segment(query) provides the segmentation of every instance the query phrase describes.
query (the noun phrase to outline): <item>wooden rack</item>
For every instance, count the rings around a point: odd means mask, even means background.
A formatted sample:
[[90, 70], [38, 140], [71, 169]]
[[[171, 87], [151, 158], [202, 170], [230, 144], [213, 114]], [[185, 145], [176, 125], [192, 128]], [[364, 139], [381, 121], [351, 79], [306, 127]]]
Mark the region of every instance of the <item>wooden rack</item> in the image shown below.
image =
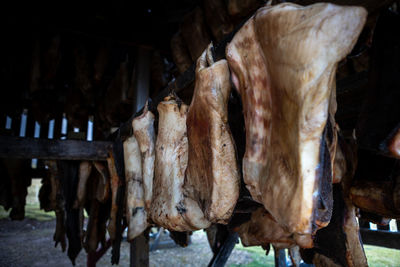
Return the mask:
[[[115, 145], [120, 144], [133, 133], [131, 125], [133, 119], [142, 113], [143, 108], [124, 123], [105, 141], [54, 140], [0, 136], [0, 157], [19, 158], [31, 158], [65, 160], [105, 160], [110, 157], [110, 153], [115, 152]], [[175, 80], [170, 82], [167, 87], [160, 92], [149, 104], [149, 109], [154, 111], [159, 103], [171, 92], [178, 93], [187, 88], [195, 81], [195, 66], [194, 64]], [[393, 248], [400, 249], [400, 233], [389, 232], [380, 230], [376, 231], [371, 230], [361, 229], [361, 235], [364, 243], [369, 244]], [[149, 258], [148, 236], [144, 234], [135, 239], [131, 244], [131, 255], [130, 266], [149, 266]], [[228, 259], [238, 239], [237, 233], [231, 233], [221, 246], [218, 252], [214, 254], [209, 266], [224, 266]], [[355, 0], [351, 1], [340, 1], [335, 3], [342, 4], [363, 5], [372, 13], [388, 5], [394, 1], [389, 0], [381, 1], [362, 1]], [[234, 35], [241, 27], [247, 19], [246, 17], [243, 22], [220, 43], [213, 48], [213, 59], [218, 60], [225, 57], [225, 51], [226, 45], [230, 42]], [[366, 81], [365, 73], [356, 77], [350, 78], [346, 81], [338, 82], [338, 94], [343, 93], [350, 88], [349, 84], [354, 83], [362, 83]], [[95, 254], [87, 257], [92, 258], [89, 266], [95, 266], [94, 262], [98, 260]], [[311, 4], [317, 2], [316, 0], [304, 1], [293, 1], [300, 4]], [[122, 159], [123, 155], [116, 155]], [[105, 250], [100, 253], [104, 254]]]

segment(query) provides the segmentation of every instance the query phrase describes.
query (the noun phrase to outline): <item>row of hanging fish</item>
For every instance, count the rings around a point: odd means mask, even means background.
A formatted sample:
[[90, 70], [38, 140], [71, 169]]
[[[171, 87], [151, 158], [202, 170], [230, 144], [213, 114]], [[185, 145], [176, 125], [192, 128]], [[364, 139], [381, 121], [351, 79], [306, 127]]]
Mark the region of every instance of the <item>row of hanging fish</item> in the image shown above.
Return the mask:
[[[367, 266], [366, 260], [359, 235], [355, 209], [349, 195], [356, 159], [350, 145], [341, 140], [338, 126], [335, 121], [336, 105], [336, 90], [335, 77], [337, 65], [353, 48], [364, 25], [367, 14], [365, 8], [321, 3], [304, 7], [289, 3], [259, 8], [236, 34], [226, 48], [226, 59], [215, 61], [212, 55], [212, 43], [205, 49], [197, 60], [195, 72], [195, 88], [190, 106], [184, 103], [173, 93], [160, 103], [154, 115], [146, 105], [142, 114], [132, 120], [132, 136], [125, 140], [122, 147], [124, 170], [116, 169], [113, 155], [107, 162], [82, 162], [75, 167], [48, 162], [50, 169], [51, 204], [48, 209], [56, 211], [57, 225], [54, 241], [66, 249], [65, 233], [69, 241], [68, 254], [73, 262], [82, 247], [89, 251], [95, 251], [99, 244], [105, 245], [107, 231], [113, 244], [113, 263], [118, 263], [118, 241], [125, 226], [125, 216], [129, 242], [153, 225], [160, 226], [172, 231], [183, 232], [209, 228], [213, 224], [229, 224], [239, 198], [243, 181], [253, 201], [259, 204], [257, 209], [251, 213], [251, 218], [236, 228], [244, 246], [273, 244], [277, 248], [300, 247], [304, 250], [313, 250], [316, 266], [337, 263], [347, 266]], [[241, 98], [245, 135], [245, 153], [243, 158], [238, 157], [237, 148], [228, 121], [229, 115], [228, 104], [233, 88]], [[340, 234], [339, 242], [345, 249], [343, 257], [319, 250], [328, 239], [327, 232]], [[84, 208], [89, 212], [88, 225], [84, 226]], [[73, 181], [69, 190], [66, 180], [67, 176]]]

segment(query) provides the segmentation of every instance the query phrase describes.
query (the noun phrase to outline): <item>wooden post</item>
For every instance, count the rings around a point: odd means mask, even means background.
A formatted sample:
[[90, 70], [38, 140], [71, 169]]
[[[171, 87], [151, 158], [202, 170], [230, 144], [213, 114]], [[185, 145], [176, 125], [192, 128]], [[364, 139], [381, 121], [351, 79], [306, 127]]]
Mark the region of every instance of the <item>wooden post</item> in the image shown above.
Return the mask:
[[130, 247], [130, 267], [145, 267], [149, 266], [149, 232], [147, 229], [146, 231], [137, 237], [131, 242]]
[[150, 76], [150, 69], [151, 51], [148, 49], [142, 47], [138, 47], [137, 50], [135, 62], [134, 85], [132, 94], [133, 102], [133, 112], [139, 111], [145, 104], [149, 96]]
[[287, 266], [286, 262], [286, 258], [285, 249], [278, 249], [274, 247], [274, 251], [275, 265], [277, 267], [285, 267]]
[[[150, 76], [150, 63], [151, 51], [147, 49], [142, 47], [138, 47], [137, 52], [137, 56], [135, 62], [134, 92], [133, 93], [133, 111], [136, 112], [140, 110], [145, 104], [149, 96]], [[130, 245], [130, 267], [145, 267], [149, 266], [149, 231], [147, 230], [132, 241]]]

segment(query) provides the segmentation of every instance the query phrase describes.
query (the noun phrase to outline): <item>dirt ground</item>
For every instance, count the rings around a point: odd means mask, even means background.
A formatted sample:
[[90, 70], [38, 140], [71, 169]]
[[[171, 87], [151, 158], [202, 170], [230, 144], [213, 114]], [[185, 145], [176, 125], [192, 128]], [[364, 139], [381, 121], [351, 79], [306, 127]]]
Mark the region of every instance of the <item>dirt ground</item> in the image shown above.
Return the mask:
[[[11, 221], [3, 218], [0, 222], [0, 266], [9, 267], [30, 267], [55, 266], [59, 267], [72, 266], [66, 254], [62, 252], [60, 247], [55, 248], [54, 243], [52, 239], [55, 227], [55, 221], [40, 221], [29, 219], [22, 221]], [[166, 248], [150, 252], [150, 266], [164, 267], [169, 266], [206, 266], [212, 257], [212, 253], [208, 245], [205, 233], [202, 231], [197, 231], [192, 236], [192, 243], [186, 248], [176, 247], [170, 248]], [[253, 261], [249, 252], [235, 249], [229, 259], [227, 266], [231, 264], [236, 264], [245, 265]], [[121, 248], [121, 257], [119, 266], [129, 266], [129, 242], [123, 241]], [[109, 249], [96, 266], [112, 266], [110, 262], [111, 256], [111, 250]], [[76, 266], [86, 266], [86, 253], [82, 250], [76, 261]]]

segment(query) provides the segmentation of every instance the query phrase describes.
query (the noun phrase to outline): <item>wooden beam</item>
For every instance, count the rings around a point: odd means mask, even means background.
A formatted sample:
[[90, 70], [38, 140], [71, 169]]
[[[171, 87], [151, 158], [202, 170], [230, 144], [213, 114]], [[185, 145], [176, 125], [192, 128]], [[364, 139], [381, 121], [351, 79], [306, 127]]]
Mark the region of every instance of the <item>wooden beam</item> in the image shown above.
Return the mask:
[[96, 141], [91, 142], [78, 140], [53, 140], [45, 139], [23, 138], [7, 136], [0, 136], [0, 157], [5, 158], [32, 158], [47, 159], [70, 160], [106, 160], [112, 148], [112, 142]]
[[309, 5], [314, 4], [318, 2], [328, 2], [333, 3], [339, 5], [347, 5], [358, 6], [362, 6], [367, 9], [367, 10], [369, 14], [374, 13], [380, 10], [389, 6], [396, 1], [392, 0], [381, 0], [383, 1], [377, 0], [334, 0], [336, 1], [330, 0], [295, 0], [289, 2], [294, 2], [301, 5]]
[[361, 237], [364, 244], [366, 244], [378, 246], [395, 249], [400, 249], [400, 232], [393, 232], [381, 230], [373, 230], [365, 229], [361, 228], [360, 231]]

